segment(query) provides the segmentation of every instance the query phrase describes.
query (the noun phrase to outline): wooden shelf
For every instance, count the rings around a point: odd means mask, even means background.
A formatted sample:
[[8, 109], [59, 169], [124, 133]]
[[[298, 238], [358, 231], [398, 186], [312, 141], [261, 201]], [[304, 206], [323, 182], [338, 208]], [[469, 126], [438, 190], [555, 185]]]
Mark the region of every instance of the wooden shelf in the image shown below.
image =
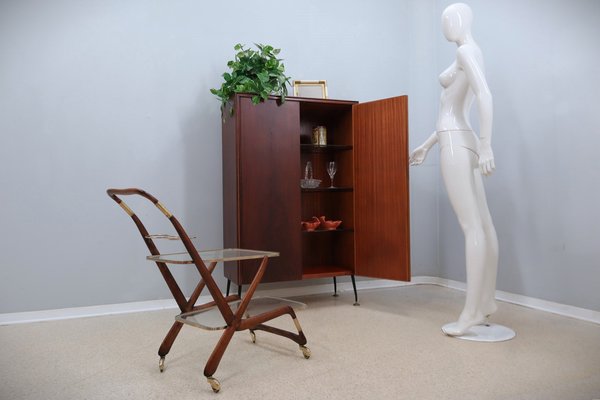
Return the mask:
[[347, 268], [341, 266], [331, 265], [321, 265], [315, 266], [304, 267], [302, 277], [302, 279], [307, 279], [324, 278], [338, 276], [343, 276], [352, 275], [353, 271]]
[[304, 234], [311, 234], [328, 233], [332, 233], [339, 232], [337, 233], [350, 232], [354, 232], [354, 229], [345, 229], [342, 228], [338, 229], [329, 230], [321, 229], [317, 229], [312, 231], [308, 231], [304, 230], [301, 232]]
[[339, 151], [352, 150], [352, 145], [324, 145], [326, 146], [307, 144], [301, 144], [301, 152], [311, 152], [315, 153], [320, 152], [328, 152]]
[[349, 192], [353, 191], [353, 187], [336, 187], [332, 188], [328, 187], [319, 187], [317, 188], [312, 189], [306, 188], [301, 188], [301, 191], [305, 193], [318, 192]]

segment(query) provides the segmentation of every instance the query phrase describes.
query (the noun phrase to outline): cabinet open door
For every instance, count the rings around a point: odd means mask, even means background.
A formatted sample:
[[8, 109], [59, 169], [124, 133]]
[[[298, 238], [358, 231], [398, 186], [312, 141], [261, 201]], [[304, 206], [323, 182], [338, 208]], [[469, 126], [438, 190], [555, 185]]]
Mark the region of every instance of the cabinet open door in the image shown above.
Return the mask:
[[408, 132], [407, 95], [388, 99], [353, 105], [352, 116], [353, 120], [354, 164], [355, 270], [356, 275], [385, 279], [410, 281], [410, 233], [408, 155]]

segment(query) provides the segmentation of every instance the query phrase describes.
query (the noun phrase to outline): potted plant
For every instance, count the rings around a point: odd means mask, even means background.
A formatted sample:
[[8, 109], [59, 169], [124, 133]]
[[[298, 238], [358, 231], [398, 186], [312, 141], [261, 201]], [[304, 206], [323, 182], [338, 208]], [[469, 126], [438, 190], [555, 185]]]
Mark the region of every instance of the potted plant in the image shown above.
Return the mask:
[[211, 93], [218, 97], [221, 102], [221, 107], [223, 111], [234, 93], [252, 93], [252, 103], [256, 104], [267, 99], [270, 94], [280, 95], [282, 103], [287, 95], [287, 88], [290, 78], [285, 75], [282, 60], [277, 58], [281, 49], [276, 49], [269, 45], [255, 44], [259, 51], [247, 49], [241, 44], [236, 44], [233, 49], [237, 51], [234, 59], [226, 64], [232, 71], [223, 73], [224, 81], [219, 89], [210, 89]]

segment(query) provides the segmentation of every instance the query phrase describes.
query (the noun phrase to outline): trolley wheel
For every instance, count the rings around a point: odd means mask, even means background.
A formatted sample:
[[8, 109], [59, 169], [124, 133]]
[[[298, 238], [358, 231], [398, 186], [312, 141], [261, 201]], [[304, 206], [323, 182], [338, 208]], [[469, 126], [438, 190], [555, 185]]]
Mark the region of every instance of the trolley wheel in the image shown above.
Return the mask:
[[221, 387], [219, 381], [211, 376], [212, 377], [207, 377], [207, 380], [209, 384], [210, 384], [213, 391], [213, 392], [217, 393], [219, 392]]
[[305, 359], [309, 359], [311, 355], [311, 352], [309, 348], [303, 345], [301, 345], [299, 346], [303, 354]]

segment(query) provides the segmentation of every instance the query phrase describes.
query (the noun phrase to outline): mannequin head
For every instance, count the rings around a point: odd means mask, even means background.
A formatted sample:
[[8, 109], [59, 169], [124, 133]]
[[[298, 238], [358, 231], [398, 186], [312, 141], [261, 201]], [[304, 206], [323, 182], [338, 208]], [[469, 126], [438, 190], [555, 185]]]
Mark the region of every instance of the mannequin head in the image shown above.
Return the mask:
[[447, 7], [442, 14], [442, 30], [444, 35], [448, 41], [455, 42], [463, 41], [471, 36], [472, 11], [469, 6], [463, 3], [456, 3]]

